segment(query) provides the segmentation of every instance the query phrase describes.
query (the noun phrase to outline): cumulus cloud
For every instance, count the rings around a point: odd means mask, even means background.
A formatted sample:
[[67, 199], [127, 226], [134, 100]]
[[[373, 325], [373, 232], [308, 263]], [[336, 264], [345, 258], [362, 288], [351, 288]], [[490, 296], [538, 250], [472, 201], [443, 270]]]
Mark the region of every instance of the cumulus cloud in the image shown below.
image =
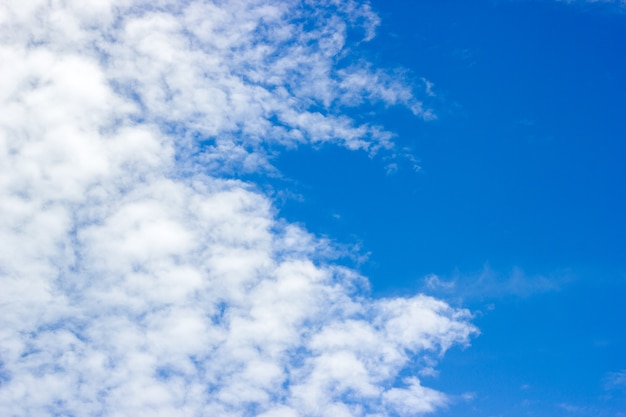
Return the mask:
[[426, 296], [374, 299], [367, 296], [367, 281], [355, 272], [330, 262], [331, 244], [277, 218], [270, 200], [251, 184], [226, 177], [225, 173], [270, 170], [269, 151], [280, 147], [325, 142], [370, 152], [393, 147], [390, 134], [378, 126], [358, 123], [342, 114], [343, 108], [371, 102], [405, 106], [419, 116], [430, 117], [405, 83], [362, 62], [348, 59], [347, 37], [357, 34], [365, 41], [373, 37], [378, 18], [365, 3], [346, 1], [100, 1], [7, 1], [0, 5], [0, 282], [0, 409], [12, 416], [82, 415], [117, 416], [317, 416], [414, 415], [432, 411], [448, 403], [447, 395], [423, 386], [417, 376], [399, 378], [407, 365], [430, 367], [453, 344], [465, 344], [477, 330], [470, 324], [470, 313]]

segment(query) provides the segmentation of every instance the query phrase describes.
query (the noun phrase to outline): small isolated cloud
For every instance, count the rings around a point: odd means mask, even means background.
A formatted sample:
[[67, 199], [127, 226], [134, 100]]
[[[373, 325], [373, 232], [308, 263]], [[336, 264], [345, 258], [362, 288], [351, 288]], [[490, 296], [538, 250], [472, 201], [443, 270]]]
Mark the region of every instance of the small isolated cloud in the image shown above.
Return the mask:
[[582, 12], [593, 11], [600, 11], [620, 14], [626, 12], [626, 0], [507, 0], [511, 1], [531, 3], [534, 2], [562, 4], [566, 7], [572, 7]]
[[468, 392], [461, 395], [461, 396], [465, 401], [470, 402], [475, 400], [477, 396], [478, 395], [474, 392]]
[[544, 275], [529, 275], [519, 268], [514, 268], [506, 274], [492, 270], [489, 266], [485, 266], [478, 274], [457, 274], [449, 278], [442, 278], [434, 274], [426, 276], [423, 280], [423, 289], [429, 293], [447, 297], [457, 297], [464, 300], [471, 299], [485, 299], [510, 296], [526, 297], [538, 293], [557, 290], [571, 278], [566, 274], [556, 274], [552, 276]]
[[555, 0], [555, 1], [569, 5], [573, 7], [581, 7], [585, 10], [590, 8], [594, 8], [598, 7], [606, 10], [621, 13], [626, 10], [626, 0]]
[[131, 0], [62, 2], [7, 0], [0, 5], [0, 248], [0, 407], [5, 415], [34, 417], [54, 415], [111, 416], [319, 416], [412, 415], [430, 412], [447, 404], [446, 394], [423, 386], [417, 376], [399, 379], [405, 369], [423, 363], [430, 368], [453, 344], [465, 345], [476, 332], [469, 312], [428, 296], [374, 299], [368, 296], [365, 279], [353, 271], [332, 263], [333, 245], [277, 218], [270, 199], [251, 184], [230, 178], [223, 173], [261, 171], [267, 168], [269, 148], [328, 142], [354, 149], [393, 148], [389, 134], [379, 127], [356, 122], [340, 113], [343, 107], [369, 100], [406, 106], [419, 114], [420, 102], [402, 82], [366, 64], [342, 65], [348, 31], [359, 31], [365, 40], [372, 37], [378, 20], [365, 3], [350, 1], [198, 1], [180, 2]]
[[575, 415], [597, 415], [598, 412], [591, 407], [575, 405], [568, 403], [558, 403], [558, 407], [570, 414]]
[[622, 5], [626, 5], [626, 1], [624, 0], [557, 0], [566, 3], [592, 3], [605, 4]]
[[425, 92], [428, 96], [433, 97], [437, 95], [434, 92], [434, 83], [430, 81], [425, 78], [421, 78], [421, 79], [424, 84]]
[[611, 372], [606, 375], [605, 380], [605, 388], [608, 390], [626, 390], [626, 369], [616, 372]]

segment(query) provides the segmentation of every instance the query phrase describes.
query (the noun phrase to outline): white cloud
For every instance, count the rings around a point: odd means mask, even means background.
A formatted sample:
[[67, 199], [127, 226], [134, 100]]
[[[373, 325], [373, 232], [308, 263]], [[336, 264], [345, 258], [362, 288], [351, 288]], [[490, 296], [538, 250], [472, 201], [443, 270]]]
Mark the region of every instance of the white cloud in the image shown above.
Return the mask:
[[393, 148], [389, 134], [377, 126], [360, 125], [340, 113], [343, 106], [361, 103], [360, 98], [407, 106], [420, 115], [420, 103], [403, 83], [364, 64], [343, 65], [348, 30], [361, 30], [364, 40], [372, 37], [378, 19], [365, 4], [332, 1], [155, 2], [113, 2], [4, 1], [0, 8], [0, 255], [0, 407], [7, 415], [266, 416], [370, 415], [427, 413], [446, 403], [446, 395], [424, 387], [416, 377], [397, 382], [398, 375], [410, 363], [423, 361], [428, 369], [453, 344], [465, 344], [476, 330], [469, 322], [471, 314], [426, 296], [372, 300], [366, 295], [364, 277], [328, 261], [332, 245], [278, 219], [269, 199], [248, 183], [218, 177], [223, 172], [268, 169], [267, 148], [328, 141], [353, 149]]
[[582, 7], [584, 11], [591, 7], [599, 7], [606, 8], [611, 11], [623, 12], [624, 8], [626, 5], [626, 0], [553, 0], [560, 3], [564, 3], [573, 7]]
[[570, 414], [581, 415], [598, 415], [598, 410], [593, 409], [592, 407], [575, 405], [567, 403], [558, 403], [558, 407], [564, 410]]
[[622, 5], [626, 5], [626, 1], [624, 0], [558, 0], [567, 3], [599, 3], [603, 4]]
[[614, 372], [609, 372], [605, 377], [605, 388], [608, 390], [626, 390], [626, 369], [620, 371]]
[[422, 386], [420, 382], [417, 378], [410, 378], [407, 380], [408, 388], [404, 389], [393, 388], [386, 392], [383, 397], [385, 401], [390, 403], [391, 407], [395, 409], [400, 415], [412, 415], [435, 411], [435, 407], [439, 407], [446, 404], [446, 397], [439, 392]]
[[473, 274], [462, 274], [456, 273], [451, 278], [443, 279], [434, 274], [424, 277], [423, 282], [424, 291], [430, 294], [448, 297], [455, 296], [461, 301], [471, 299], [485, 299], [510, 296], [527, 297], [534, 294], [559, 290], [564, 285], [573, 279], [567, 270], [549, 275], [529, 275], [516, 266], [507, 274], [495, 271], [486, 264], [480, 272]]

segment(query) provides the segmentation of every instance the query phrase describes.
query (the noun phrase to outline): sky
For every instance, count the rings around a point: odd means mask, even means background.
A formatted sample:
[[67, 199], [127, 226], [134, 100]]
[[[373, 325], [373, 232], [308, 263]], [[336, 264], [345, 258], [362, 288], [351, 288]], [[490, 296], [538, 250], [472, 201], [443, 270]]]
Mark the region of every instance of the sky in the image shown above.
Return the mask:
[[334, 0], [149, 1], [139, 0], [79, 1], [5, 0], [0, 7], [0, 415], [12, 416], [261, 416], [265, 417], [544, 416], [626, 416], [626, 186], [624, 102], [626, 83], [626, 6], [623, 1], [491, 0], [462, 1]]

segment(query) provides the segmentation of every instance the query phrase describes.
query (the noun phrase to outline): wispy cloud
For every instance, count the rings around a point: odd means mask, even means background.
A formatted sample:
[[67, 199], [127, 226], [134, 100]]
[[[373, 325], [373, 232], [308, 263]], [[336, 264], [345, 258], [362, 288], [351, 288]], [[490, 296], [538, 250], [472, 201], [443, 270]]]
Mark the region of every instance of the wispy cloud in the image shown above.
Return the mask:
[[426, 276], [423, 280], [423, 290], [429, 293], [448, 298], [452, 297], [461, 300], [489, 299], [510, 296], [526, 297], [536, 293], [558, 290], [572, 278], [566, 273], [561, 273], [550, 275], [528, 275], [521, 269], [516, 267], [507, 273], [498, 272], [486, 265], [479, 273], [457, 273], [450, 277], [443, 277], [433, 274]]
[[592, 3], [603, 4], [622, 5], [626, 5], [626, 1], [624, 0], [557, 0], [559, 1], [567, 3]]
[[353, 416], [426, 413], [448, 402], [445, 394], [423, 386], [417, 376], [398, 380], [404, 367], [420, 359], [430, 367], [453, 344], [466, 344], [477, 331], [470, 323], [471, 314], [428, 296], [369, 299], [364, 278], [329, 261], [330, 244], [276, 218], [270, 199], [250, 184], [219, 176], [223, 172], [259, 171], [268, 167], [267, 151], [270, 147], [325, 142], [367, 151], [393, 147], [389, 133], [374, 125], [360, 124], [342, 115], [341, 108], [369, 100], [404, 105], [420, 116], [426, 115], [408, 86], [365, 63], [345, 65], [347, 32], [357, 30], [365, 41], [373, 36], [378, 19], [365, 4], [348, 1], [149, 2], [122, 0], [115, 2], [4, 1], [0, 8], [0, 263], [0, 408], [9, 416], [68, 415]]
[[594, 410], [590, 407], [575, 405], [567, 403], [561, 403], [557, 406], [570, 414], [581, 415], [592, 415], [595, 410]]
[[554, 0], [560, 3], [564, 3], [570, 5], [574, 7], [584, 7], [585, 9], [591, 7], [598, 7], [605, 8], [612, 11], [623, 12], [626, 7], [626, 0]]
[[622, 390], [626, 391], [626, 369], [616, 372], [611, 372], [606, 375], [605, 380], [605, 388], [608, 390]]

